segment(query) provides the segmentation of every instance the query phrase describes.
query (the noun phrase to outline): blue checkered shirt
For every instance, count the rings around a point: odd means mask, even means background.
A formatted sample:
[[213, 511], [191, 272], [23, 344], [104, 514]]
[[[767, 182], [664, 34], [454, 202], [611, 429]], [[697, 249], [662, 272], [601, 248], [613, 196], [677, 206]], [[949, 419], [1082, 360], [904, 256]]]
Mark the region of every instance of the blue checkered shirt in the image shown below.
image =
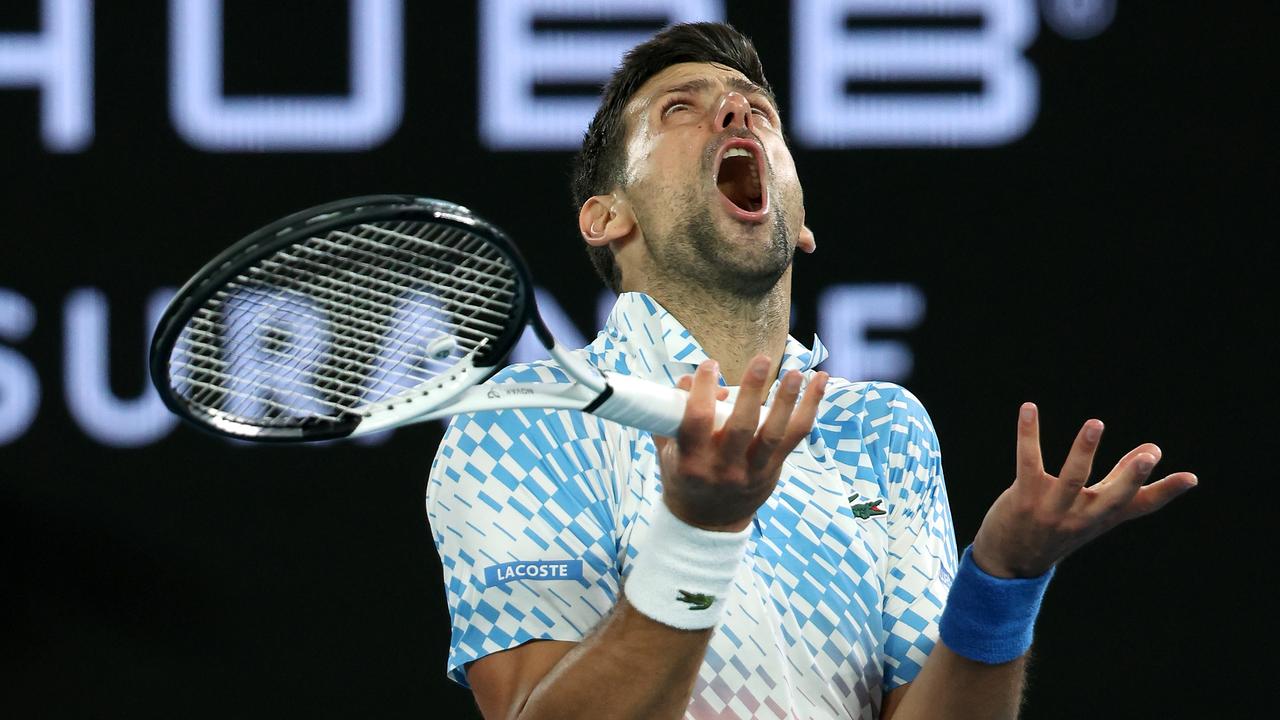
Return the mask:
[[[923, 406], [910, 392], [895, 384], [831, 379], [813, 431], [787, 458], [776, 491], [755, 514], [751, 541], [702, 664], [687, 718], [872, 718], [878, 716], [884, 692], [914, 679], [936, 641], [938, 623], [958, 558], [935, 431]], [[662, 481], [651, 435], [576, 411], [523, 409], [460, 415], [451, 422], [431, 469], [427, 497], [428, 515], [442, 563], [453, 630], [447, 666], [450, 677], [465, 686], [467, 662], [538, 639], [581, 641], [617, 602], [625, 578], [644, 547], [644, 533], [634, 533], [660, 498]], [[651, 298], [638, 292], [621, 294], [603, 330], [580, 354], [599, 369], [641, 376], [670, 385], [707, 357], [688, 330]], [[555, 363], [548, 361], [506, 367], [491, 382], [570, 382]], [[826, 354], [816, 337], [812, 349], [789, 337], [780, 371], [801, 370], [808, 379]]]

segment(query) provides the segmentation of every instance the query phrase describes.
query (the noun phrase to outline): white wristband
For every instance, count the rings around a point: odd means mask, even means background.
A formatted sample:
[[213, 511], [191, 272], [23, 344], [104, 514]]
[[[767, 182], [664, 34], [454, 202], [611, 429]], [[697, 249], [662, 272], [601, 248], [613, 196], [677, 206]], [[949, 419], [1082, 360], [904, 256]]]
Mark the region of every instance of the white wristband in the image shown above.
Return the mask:
[[647, 535], [625, 584], [624, 593], [630, 604], [646, 616], [675, 628], [689, 630], [712, 628], [719, 623], [728, 594], [751, 535], [750, 526], [740, 532], [717, 532], [694, 527], [676, 518], [660, 499], [648, 514], [649, 526]]

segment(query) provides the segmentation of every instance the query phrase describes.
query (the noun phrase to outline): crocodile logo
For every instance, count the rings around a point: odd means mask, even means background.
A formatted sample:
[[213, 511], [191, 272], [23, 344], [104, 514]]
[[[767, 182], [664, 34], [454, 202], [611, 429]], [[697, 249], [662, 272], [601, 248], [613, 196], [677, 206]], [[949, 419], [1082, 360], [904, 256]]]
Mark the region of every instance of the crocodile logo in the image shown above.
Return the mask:
[[865, 520], [876, 516], [885, 515], [887, 512], [879, 507], [883, 500], [876, 500], [868, 502], [858, 503], [853, 502], [860, 496], [856, 493], [849, 497], [853, 514], [856, 518]]
[[675, 598], [679, 601], [689, 604], [689, 609], [697, 611], [709, 609], [713, 604], [715, 600], [715, 596], [699, 593], [690, 593], [683, 590], [679, 590], [679, 595]]

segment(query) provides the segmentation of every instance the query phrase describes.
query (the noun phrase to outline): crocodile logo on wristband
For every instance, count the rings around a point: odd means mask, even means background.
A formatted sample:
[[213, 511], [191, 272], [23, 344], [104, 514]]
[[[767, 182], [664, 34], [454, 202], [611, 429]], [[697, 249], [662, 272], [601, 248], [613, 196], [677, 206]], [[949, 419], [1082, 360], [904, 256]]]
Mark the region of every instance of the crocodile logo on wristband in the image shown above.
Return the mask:
[[679, 590], [679, 595], [675, 598], [679, 601], [689, 604], [689, 610], [708, 610], [713, 604], [715, 600], [715, 596], [699, 593], [690, 593], [687, 591]]
[[887, 512], [879, 507], [883, 500], [877, 500], [861, 503], [853, 503], [860, 495], [855, 493], [849, 497], [853, 514], [856, 518], [865, 520], [877, 516], [885, 515]]

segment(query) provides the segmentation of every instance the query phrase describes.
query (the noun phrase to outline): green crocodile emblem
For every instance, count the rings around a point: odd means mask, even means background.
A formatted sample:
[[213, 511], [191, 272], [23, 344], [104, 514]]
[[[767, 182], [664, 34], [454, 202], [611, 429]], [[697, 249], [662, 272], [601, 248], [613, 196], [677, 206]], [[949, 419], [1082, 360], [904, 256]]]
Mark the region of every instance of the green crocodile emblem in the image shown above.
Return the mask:
[[876, 500], [869, 502], [853, 503], [860, 496], [856, 493], [849, 497], [853, 514], [856, 518], [865, 520], [875, 516], [885, 515], [887, 512], [879, 507], [883, 500]]
[[675, 598], [680, 602], [689, 603], [689, 610], [705, 610], [710, 608], [713, 604], [715, 600], [715, 596], [699, 593], [690, 593], [683, 590], [679, 590], [680, 595]]

